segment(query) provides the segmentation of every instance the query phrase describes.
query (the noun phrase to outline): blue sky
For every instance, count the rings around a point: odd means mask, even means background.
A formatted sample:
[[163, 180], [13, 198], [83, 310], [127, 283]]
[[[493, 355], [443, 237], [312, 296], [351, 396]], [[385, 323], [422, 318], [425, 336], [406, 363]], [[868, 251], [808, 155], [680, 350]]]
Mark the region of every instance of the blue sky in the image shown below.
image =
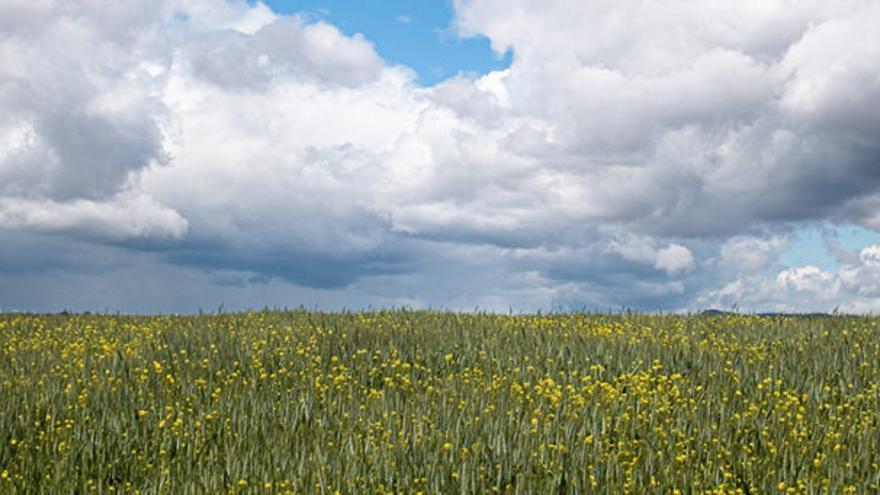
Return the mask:
[[835, 241], [841, 249], [856, 253], [866, 247], [880, 243], [880, 233], [853, 225], [841, 226], [828, 223], [815, 226], [808, 226], [800, 228], [792, 234], [790, 243], [785, 251], [780, 256], [780, 263], [789, 267], [808, 265], [813, 265], [826, 270], [832, 270], [838, 268], [838, 264], [827, 248], [823, 237], [823, 233]]
[[532, 2], [515, 0], [377, 1], [135, 0], [113, 3], [50, 0], [0, 3], [0, 227], [0, 310], [56, 311], [61, 309], [191, 313], [201, 308], [315, 307], [324, 309], [398, 307], [532, 311], [565, 308], [689, 311], [734, 306], [746, 311], [880, 311], [880, 112], [880, 62], [875, 33], [880, 31], [880, 3], [792, 4], [785, 0], [756, 2]]

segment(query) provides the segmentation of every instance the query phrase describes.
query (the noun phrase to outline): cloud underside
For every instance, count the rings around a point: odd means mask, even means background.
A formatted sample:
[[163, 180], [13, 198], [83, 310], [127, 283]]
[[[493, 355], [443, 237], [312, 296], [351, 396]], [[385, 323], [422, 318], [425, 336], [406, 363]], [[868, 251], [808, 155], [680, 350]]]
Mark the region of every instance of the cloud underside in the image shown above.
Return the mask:
[[[779, 265], [791, 232], [801, 226], [834, 223], [880, 230], [880, 43], [880, 6], [871, 1], [635, 2], [558, 2], [540, 6], [524, 0], [456, 0], [455, 25], [461, 36], [486, 36], [498, 53], [513, 52], [510, 68], [481, 75], [461, 74], [432, 87], [418, 87], [413, 70], [384, 61], [366, 37], [345, 34], [328, 22], [275, 14], [263, 4], [219, 0], [103, 2], [11, 1], [0, 7], [0, 231], [9, 240], [0, 252], [0, 282], [34, 290], [0, 294], [0, 305], [24, 307], [63, 304], [63, 297], [41, 300], [37, 281], [77, 287], [77, 303], [99, 308], [101, 295], [127, 276], [141, 277], [147, 286], [161, 287], [178, 273], [189, 296], [143, 305], [130, 296], [114, 296], [118, 307], [151, 310], [231, 300], [255, 307], [281, 297], [348, 307], [403, 304], [438, 307], [691, 309], [736, 303], [749, 309], [880, 309], [880, 276], [873, 247], [843, 256], [834, 270]], [[94, 257], [112, 252], [118, 263], [99, 271]], [[58, 257], [56, 250], [81, 250], [82, 256]]]

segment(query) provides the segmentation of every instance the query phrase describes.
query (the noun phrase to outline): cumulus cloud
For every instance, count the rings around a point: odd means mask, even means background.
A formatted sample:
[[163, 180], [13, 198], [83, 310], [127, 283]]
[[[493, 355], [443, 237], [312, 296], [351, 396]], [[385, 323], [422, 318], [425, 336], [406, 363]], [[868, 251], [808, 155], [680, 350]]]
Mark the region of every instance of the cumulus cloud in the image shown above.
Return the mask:
[[796, 292], [804, 292], [808, 293], [819, 294], [826, 298], [835, 296], [839, 289], [834, 283], [834, 278], [833, 274], [823, 271], [817, 267], [808, 265], [784, 270], [777, 275], [776, 282], [778, 287]]
[[687, 247], [674, 243], [662, 248], [658, 248], [656, 239], [643, 236], [623, 235], [610, 240], [607, 245], [607, 251], [618, 254], [623, 258], [630, 261], [646, 264], [653, 264], [654, 268], [664, 271], [670, 275], [680, 272], [688, 272], [694, 269], [695, 263], [693, 255]]
[[684, 246], [677, 244], [671, 244], [671, 245], [657, 252], [655, 267], [663, 270], [671, 274], [678, 272], [686, 272], [694, 269], [695, 264], [691, 252]]
[[179, 239], [186, 233], [188, 225], [186, 220], [175, 211], [161, 206], [151, 197], [140, 194], [127, 192], [118, 195], [111, 200], [101, 202], [83, 199], [66, 202], [15, 200], [6, 199], [0, 200], [0, 228], [15, 229], [26, 229], [51, 232], [68, 232], [75, 235], [80, 234], [110, 240], [122, 240], [139, 237], [165, 237]]
[[[684, 309], [739, 300], [785, 305], [806, 296], [823, 303], [849, 297], [863, 305], [873, 296], [871, 260], [840, 257], [842, 269], [834, 273], [808, 267], [777, 266], [789, 232], [800, 224], [827, 221], [877, 228], [880, 199], [880, 118], [870, 104], [880, 98], [880, 5], [870, 1], [606, 2], [455, 0], [455, 24], [462, 36], [487, 36], [496, 52], [512, 51], [511, 67], [481, 75], [461, 74], [432, 87], [418, 87], [413, 70], [384, 61], [364, 35], [346, 34], [327, 22], [276, 14], [260, 2], [209, 0], [26, 2], [12, 0], [0, 6], [0, 229], [6, 233], [58, 236], [130, 253], [132, 265], [233, 274], [251, 285], [282, 283], [316, 294], [344, 293], [355, 301], [467, 307], [474, 301], [497, 309], [515, 303], [524, 307], [633, 306], [654, 309]], [[192, 285], [213, 284], [211, 276], [192, 276]]]
[[719, 255], [721, 263], [728, 270], [733, 272], [750, 274], [759, 273], [773, 266], [788, 244], [787, 236], [780, 235], [773, 235], [765, 238], [746, 236], [739, 236], [729, 239], [721, 245]]
[[[863, 249], [859, 254], [858, 262], [846, 265], [841, 269], [838, 275], [841, 283], [845, 289], [861, 298], [868, 298], [876, 300], [880, 299], [880, 245], [873, 245]], [[874, 308], [880, 308], [880, 304], [875, 304]]]
[[181, 236], [186, 223], [141, 191], [124, 192], [131, 177], [139, 171], [165, 162], [160, 125], [163, 109], [156, 97], [162, 86], [148, 70], [153, 57], [166, 55], [151, 35], [162, 13], [154, 2], [131, 2], [124, 5], [99, 2], [42, 2], [5, 2], [0, 8], [0, 17], [15, 23], [0, 34], [0, 167], [0, 217], [4, 228], [99, 231], [101, 236], [112, 238], [155, 234]]
[[324, 22], [307, 24], [299, 17], [275, 18], [251, 33], [232, 30], [213, 32], [194, 39], [185, 45], [185, 61], [192, 67], [194, 75], [230, 89], [241, 89], [245, 90], [264, 89], [271, 79], [310, 79], [316, 82], [354, 84], [366, 82], [376, 77], [382, 66], [382, 62], [369, 43], [360, 35], [349, 37], [342, 34], [337, 28]]
[[463, 0], [456, 2], [460, 29], [465, 34], [485, 34], [497, 50], [513, 50], [515, 58], [506, 81], [513, 107], [544, 122], [554, 139], [537, 142], [530, 153], [554, 156], [542, 162], [573, 183], [589, 183], [599, 200], [587, 196], [583, 205], [596, 217], [656, 235], [734, 235], [762, 223], [838, 218], [856, 222], [864, 221], [846, 203], [871, 195], [878, 187], [876, 116], [865, 103], [878, 97], [877, 41], [866, 32], [880, 25], [880, 8], [870, 2], [738, 2], [554, 2], [539, 7], [524, 1]]

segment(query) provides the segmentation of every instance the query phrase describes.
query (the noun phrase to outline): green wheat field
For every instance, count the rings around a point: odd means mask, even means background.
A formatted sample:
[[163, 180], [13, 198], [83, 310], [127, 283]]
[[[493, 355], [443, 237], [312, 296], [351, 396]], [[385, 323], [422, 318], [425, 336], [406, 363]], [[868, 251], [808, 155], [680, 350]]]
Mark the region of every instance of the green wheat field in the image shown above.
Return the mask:
[[0, 315], [0, 493], [337, 494], [627, 493], [636, 494], [880, 493], [880, 319], [864, 317], [805, 318], [740, 316], [593, 314], [511, 316], [414, 311], [343, 313], [266, 311], [195, 316]]

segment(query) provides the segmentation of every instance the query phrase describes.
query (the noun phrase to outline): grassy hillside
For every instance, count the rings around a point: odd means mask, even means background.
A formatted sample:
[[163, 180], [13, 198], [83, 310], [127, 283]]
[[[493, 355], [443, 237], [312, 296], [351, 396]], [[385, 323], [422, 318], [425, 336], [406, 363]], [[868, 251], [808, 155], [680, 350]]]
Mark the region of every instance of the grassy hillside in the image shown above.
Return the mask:
[[782, 317], [597, 315], [503, 316], [400, 311], [368, 313], [267, 312], [189, 317], [48, 316], [0, 315], [0, 493], [636, 493], [878, 493], [880, 489], [880, 332], [876, 319], [848, 317], [787, 319]]

